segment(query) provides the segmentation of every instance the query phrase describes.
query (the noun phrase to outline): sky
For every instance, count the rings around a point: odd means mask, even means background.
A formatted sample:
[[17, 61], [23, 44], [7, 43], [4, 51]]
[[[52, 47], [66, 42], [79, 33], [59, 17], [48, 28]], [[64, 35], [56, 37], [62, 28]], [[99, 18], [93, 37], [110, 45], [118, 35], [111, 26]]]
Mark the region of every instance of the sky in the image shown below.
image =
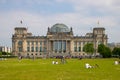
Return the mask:
[[[46, 36], [47, 30], [48, 27], [52, 27], [54, 24], [58, 23], [62, 23], [66, 25], [70, 28], [71, 26], [73, 29], [74, 35], [78, 35], [79, 36], [83, 35], [83, 37], [86, 33], [91, 32], [94, 27], [103, 27], [106, 29], [106, 33], [108, 36], [108, 43], [114, 42], [116, 43], [120, 42], [119, 34], [120, 32], [120, 0], [0, 0], [0, 46], [7, 46], [11, 47], [12, 43], [12, 39], [11, 41], [12, 36], [14, 33], [14, 28], [17, 27], [24, 27], [28, 28], [28, 32], [31, 32], [33, 35], [38, 36]], [[20, 24], [21, 19], [23, 22], [23, 24]], [[97, 24], [99, 21], [99, 25]]]

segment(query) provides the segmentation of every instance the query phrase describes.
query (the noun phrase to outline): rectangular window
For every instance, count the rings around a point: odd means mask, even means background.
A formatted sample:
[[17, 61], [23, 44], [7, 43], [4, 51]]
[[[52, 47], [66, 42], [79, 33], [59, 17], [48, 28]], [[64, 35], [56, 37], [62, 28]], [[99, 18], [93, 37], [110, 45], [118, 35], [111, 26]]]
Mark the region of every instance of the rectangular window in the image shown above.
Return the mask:
[[77, 46], [77, 42], [75, 40], [74, 42], [74, 46]]
[[29, 46], [30, 45], [30, 41], [27, 41], [27, 45]]
[[34, 45], [34, 41], [32, 41], [32, 45]]
[[74, 41], [74, 52], [77, 52], [77, 41]]
[[78, 51], [80, 52], [81, 51], [81, 47], [78, 47]]
[[38, 52], [38, 47], [36, 47], [36, 52]]
[[74, 52], [77, 52], [77, 47], [74, 47]]
[[53, 44], [53, 49], [56, 53], [58, 49], [58, 45], [57, 41], [54, 41]]
[[42, 52], [42, 47], [40, 47], [40, 52]]
[[62, 41], [62, 50], [65, 54], [66, 50], [66, 44], [67, 42], [66, 41]]
[[44, 46], [44, 52], [46, 52], [46, 48]]
[[27, 47], [27, 52], [30, 52], [30, 47]]
[[31, 47], [31, 51], [34, 52], [34, 47]]
[[19, 52], [22, 52], [22, 47], [19, 47]]

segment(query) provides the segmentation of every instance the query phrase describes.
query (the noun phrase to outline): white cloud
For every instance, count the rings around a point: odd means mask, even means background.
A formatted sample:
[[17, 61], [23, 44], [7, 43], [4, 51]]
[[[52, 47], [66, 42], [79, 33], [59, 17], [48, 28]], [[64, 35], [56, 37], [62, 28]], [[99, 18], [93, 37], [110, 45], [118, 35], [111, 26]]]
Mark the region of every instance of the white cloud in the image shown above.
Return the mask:
[[115, 14], [119, 13], [120, 15], [120, 9], [119, 11], [120, 7], [120, 0], [66, 0], [73, 5], [74, 5], [74, 7], [76, 11], [85, 12], [89, 12], [89, 10], [93, 10], [93, 12], [95, 8], [97, 11], [100, 11], [105, 14], [107, 12], [114, 13]]
[[[10, 39], [12, 34], [14, 33], [14, 27], [24, 26], [29, 28], [29, 32], [32, 32], [34, 36], [35, 35], [46, 35], [47, 29], [49, 27], [50, 27], [56, 23], [63, 23], [69, 26], [69, 27], [73, 27], [73, 28], [75, 35], [85, 35], [86, 32], [90, 32], [90, 28], [96, 27], [97, 23], [97, 20], [100, 20], [101, 25], [104, 27], [104, 26], [111, 31], [106, 32], [109, 33], [112, 35], [107, 34], [111, 37], [115, 37], [114, 38], [113, 40], [117, 40], [118, 42], [117, 38], [110, 33], [115, 32], [117, 32], [117, 30], [115, 29], [113, 30], [110, 29], [112, 28], [119, 27], [116, 25], [119, 25], [115, 22], [115, 18], [114, 17], [110, 17], [108, 16], [100, 18], [96, 17], [87, 17], [78, 13], [70, 13], [58, 14], [50, 16], [45, 16], [38, 14], [23, 12], [12, 12], [8, 14], [6, 13], [7, 14], [3, 13], [5, 14], [0, 14], [0, 18], [1, 16], [2, 20], [0, 20], [1, 23], [0, 23], [2, 27], [4, 28], [0, 29], [1, 34], [0, 35], [2, 38], [4, 33], [5, 34], [3, 40], [6, 39], [10, 41], [8, 42], [12, 41]], [[21, 20], [23, 20], [23, 24], [22, 25], [18, 22]], [[117, 34], [113, 33], [115, 35]]]
[[[120, 22], [119, 24], [120, 13], [119, 8], [120, 10], [120, 1], [118, 0], [80, 0], [53, 0], [59, 3], [64, 3], [68, 2], [69, 3], [73, 6], [75, 10], [74, 12], [69, 12], [56, 14], [55, 15], [53, 11], [53, 14], [45, 15], [38, 13], [33, 12], [33, 13], [26, 11], [18, 11], [2, 12], [0, 14], [0, 27], [1, 25], [0, 32], [1, 32], [0, 37], [1, 37], [0, 44], [4, 44], [3, 43], [7, 45], [7, 42], [10, 46], [11, 42], [11, 37], [14, 32], [14, 27], [15, 27], [23, 26], [28, 27], [30, 33], [31, 32], [35, 35], [46, 35], [47, 31], [47, 28], [50, 27], [56, 23], [63, 23], [70, 27], [73, 27], [74, 33], [76, 35], [85, 35], [85, 33], [90, 32], [90, 28], [92, 27], [92, 28], [97, 26], [97, 22], [98, 20], [100, 21], [100, 25], [106, 28], [106, 32], [109, 36], [109, 41], [112, 42], [119, 42], [120, 40], [119, 38], [118, 40], [118, 35], [120, 28], [119, 29]], [[39, 4], [52, 4], [52, 1], [48, 0], [24, 0], [28, 5]], [[22, 3], [23, 0], [12, 0], [13, 2], [16, 1], [15, 3], [18, 4], [18, 3]], [[96, 10], [100, 11], [97, 13], [102, 13], [102, 15], [98, 14], [94, 14], [94, 11], [96, 11]], [[0, 3], [5, 3], [8, 1], [6, 0], [0, 0]], [[22, 25], [19, 23], [21, 19], [22, 21], [23, 19], [23, 23]], [[92, 17], [90, 14], [90, 11], [93, 11]]]

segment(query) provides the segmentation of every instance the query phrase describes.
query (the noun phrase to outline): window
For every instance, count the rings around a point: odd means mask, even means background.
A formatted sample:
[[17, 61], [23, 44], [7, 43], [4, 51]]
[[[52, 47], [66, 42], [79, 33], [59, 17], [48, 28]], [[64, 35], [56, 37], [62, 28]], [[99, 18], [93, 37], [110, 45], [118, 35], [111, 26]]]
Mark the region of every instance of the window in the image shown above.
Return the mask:
[[19, 49], [19, 52], [22, 52], [22, 47], [17, 48]]
[[74, 52], [77, 52], [77, 41], [75, 41], [74, 44]]
[[99, 41], [98, 44], [102, 44], [102, 41]]
[[34, 41], [32, 41], [32, 45], [34, 45]]
[[40, 52], [42, 52], [42, 47], [40, 47]]
[[78, 51], [80, 52], [81, 51], [81, 47], [78, 47]]
[[53, 44], [53, 49], [56, 53], [57, 52], [61, 53], [62, 51], [65, 52], [66, 52], [66, 41], [58, 40], [60, 41], [54, 41]]
[[42, 55], [41, 52], [40, 55]]
[[74, 52], [77, 52], [77, 47], [74, 47]]
[[77, 46], [77, 42], [75, 40], [74, 42], [74, 46]]
[[20, 46], [22, 46], [22, 41], [19, 41], [18, 44]]
[[46, 52], [46, 47], [44, 47], [44, 52]]
[[20, 34], [23, 34], [23, 30], [18, 30], [16, 31]]
[[36, 52], [38, 52], [38, 47], [36, 47]]
[[34, 52], [34, 47], [31, 47], [31, 51]]
[[30, 42], [28, 40], [27, 43], [28, 47], [30, 44]]
[[30, 52], [30, 47], [27, 47], [27, 52]]

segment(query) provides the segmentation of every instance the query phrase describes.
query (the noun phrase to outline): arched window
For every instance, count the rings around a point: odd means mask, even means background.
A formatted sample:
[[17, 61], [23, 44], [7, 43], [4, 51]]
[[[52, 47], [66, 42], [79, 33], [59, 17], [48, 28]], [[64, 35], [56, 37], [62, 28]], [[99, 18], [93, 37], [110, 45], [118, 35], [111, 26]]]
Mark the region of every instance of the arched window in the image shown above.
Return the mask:
[[20, 46], [24, 43], [21, 41], [19, 41], [18, 44]]

